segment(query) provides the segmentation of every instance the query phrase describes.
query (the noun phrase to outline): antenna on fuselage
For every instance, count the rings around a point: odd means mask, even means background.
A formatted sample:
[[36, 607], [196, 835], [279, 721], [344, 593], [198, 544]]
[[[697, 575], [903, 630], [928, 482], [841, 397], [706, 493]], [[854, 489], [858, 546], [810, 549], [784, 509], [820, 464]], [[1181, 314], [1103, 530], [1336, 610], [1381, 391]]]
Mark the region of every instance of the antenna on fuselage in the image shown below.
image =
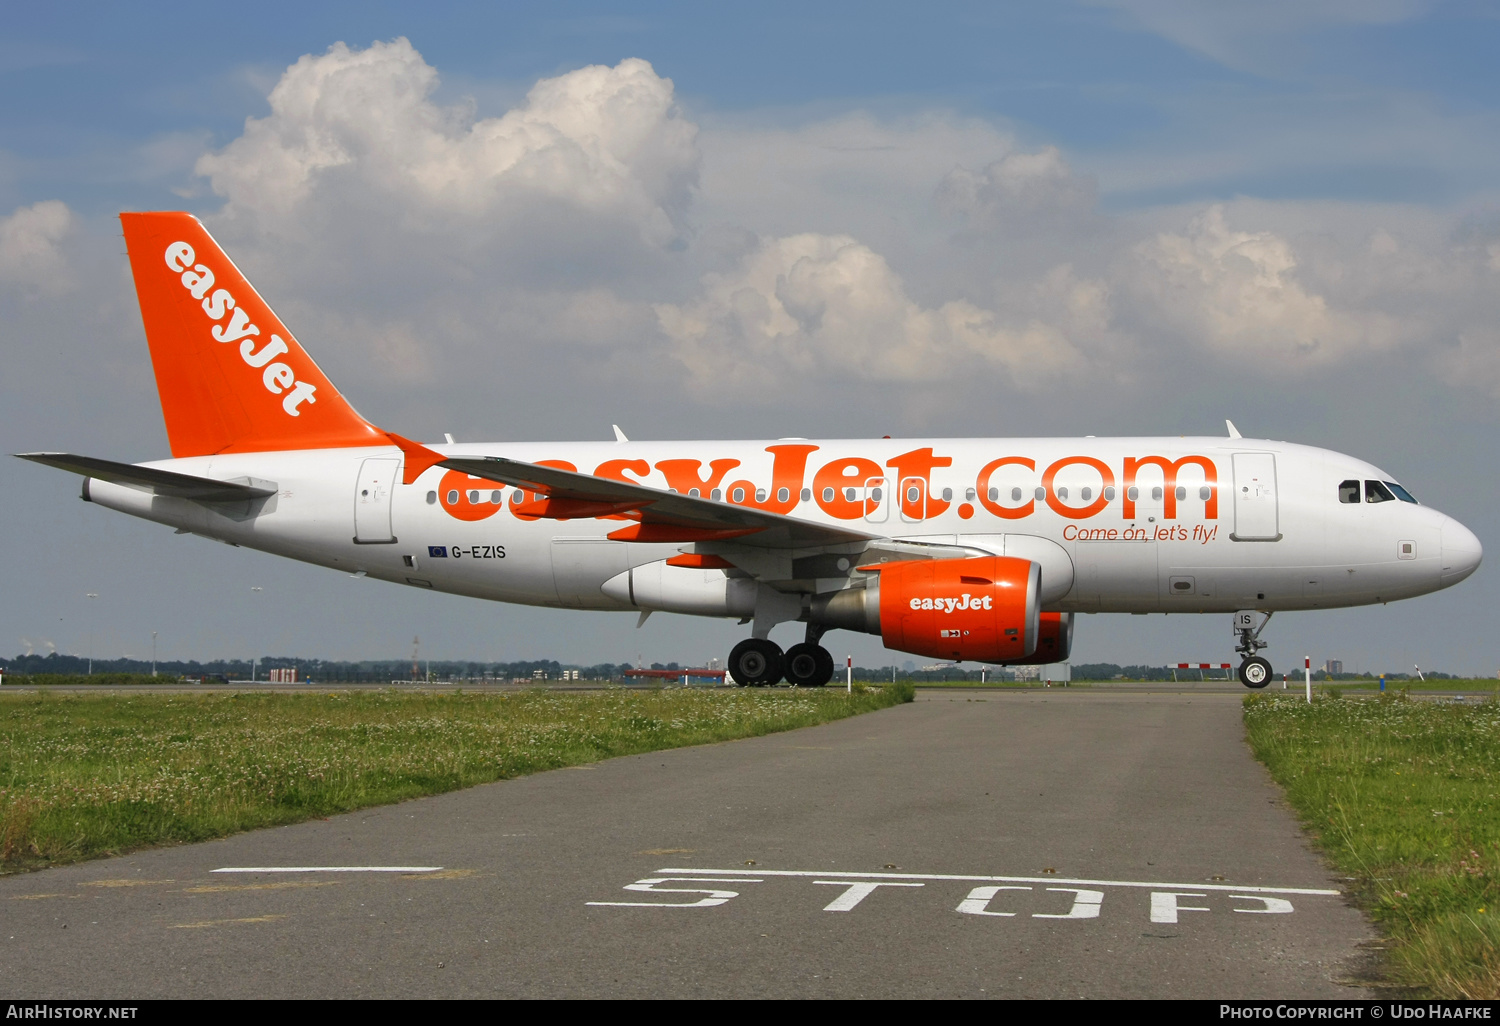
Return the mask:
[[1231, 420], [1225, 419], [1228, 435], [1232, 439], [1237, 439], [1243, 437]]

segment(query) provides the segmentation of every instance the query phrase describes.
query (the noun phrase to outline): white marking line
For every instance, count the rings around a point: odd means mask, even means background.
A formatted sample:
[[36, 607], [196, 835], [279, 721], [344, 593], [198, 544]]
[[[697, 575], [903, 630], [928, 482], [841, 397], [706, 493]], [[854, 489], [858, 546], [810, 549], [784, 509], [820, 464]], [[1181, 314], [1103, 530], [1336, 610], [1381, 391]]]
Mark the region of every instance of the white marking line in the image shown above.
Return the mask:
[[915, 882], [866, 881], [832, 880], [814, 880], [814, 884], [820, 884], [846, 887], [844, 894], [835, 899], [823, 909], [829, 912], [850, 912], [879, 887], [922, 887], [925, 883]]
[[947, 881], [986, 883], [1024, 883], [1069, 884], [1085, 886], [1125, 887], [1168, 890], [1207, 890], [1228, 892], [1328, 896], [1340, 896], [1342, 891], [1325, 889], [1265, 887], [1224, 884], [1147, 882], [1060, 878], [1051, 876], [1039, 877], [972, 875], [856, 872], [749, 870], [663, 868], [657, 874], [684, 873], [726, 875], [754, 875], [758, 877], [836, 877], [845, 879]]
[[444, 867], [420, 866], [334, 866], [332, 867], [229, 867], [214, 869], [211, 873], [332, 873], [355, 872], [391, 873], [427, 873], [440, 871]]
[[591, 906], [628, 907], [682, 907], [687, 908], [716, 906], [738, 896], [738, 892], [714, 889], [660, 887], [656, 885], [672, 882], [703, 883], [759, 883], [763, 880], [738, 877], [729, 879], [696, 877], [647, 878], [625, 886], [626, 890], [659, 893], [687, 894], [699, 893], [707, 896], [695, 902], [611, 902], [597, 901], [585, 902]]

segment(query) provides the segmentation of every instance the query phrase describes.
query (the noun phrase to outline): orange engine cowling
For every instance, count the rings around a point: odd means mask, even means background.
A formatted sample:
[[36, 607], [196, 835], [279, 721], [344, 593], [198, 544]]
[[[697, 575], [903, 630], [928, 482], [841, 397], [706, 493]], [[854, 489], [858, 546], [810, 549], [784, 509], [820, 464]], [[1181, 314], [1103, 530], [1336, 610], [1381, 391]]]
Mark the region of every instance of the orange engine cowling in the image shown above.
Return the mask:
[[1024, 660], [1036, 653], [1040, 631], [1040, 564], [1013, 557], [994, 556], [963, 559], [909, 561], [879, 565], [879, 632], [888, 648], [945, 659], [1000, 663]]
[[1021, 660], [1010, 660], [1014, 663], [1041, 665], [1066, 661], [1070, 655], [1073, 630], [1073, 613], [1043, 612], [1040, 616], [1038, 642], [1033, 655]]

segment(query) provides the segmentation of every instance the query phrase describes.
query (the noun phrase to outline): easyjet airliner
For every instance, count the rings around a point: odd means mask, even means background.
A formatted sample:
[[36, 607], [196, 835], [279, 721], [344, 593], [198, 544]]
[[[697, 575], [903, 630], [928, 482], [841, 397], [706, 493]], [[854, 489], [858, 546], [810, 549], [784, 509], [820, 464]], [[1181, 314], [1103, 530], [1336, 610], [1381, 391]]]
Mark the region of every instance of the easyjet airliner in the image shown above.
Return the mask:
[[[130, 465], [64, 453], [29, 453], [21, 457], [83, 475], [84, 500], [188, 532], [406, 586], [531, 605], [737, 618], [752, 629], [729, 655], [728, 670], [741, 685], [824, 685], [835, 668], [820, 640], [829, 628], [868, 632], [902, 653], [997, 664], [1051, 663], [1067, 659], [1077, 612], [1232, 613], [1243, 683], [1262, 688], [1272, 676], [1262, 633], [1273, 612], [1390, 602], [1447, 588], [1475, 572], [1483, 552], [1473, 532], [1419, 501], [1378, 467], [1337, 452], [1240, 436], [1231, 423], [1227, 437], [711, 441], [631, 442], [571, 443], [419, 444], [369, 423], [354, 410], [196, 219], [185, 212], [128, 213], [121, 217], [173, 458]], [[785, 651], [768, 637], [777, 624], [805, 623], [805, 638]]]

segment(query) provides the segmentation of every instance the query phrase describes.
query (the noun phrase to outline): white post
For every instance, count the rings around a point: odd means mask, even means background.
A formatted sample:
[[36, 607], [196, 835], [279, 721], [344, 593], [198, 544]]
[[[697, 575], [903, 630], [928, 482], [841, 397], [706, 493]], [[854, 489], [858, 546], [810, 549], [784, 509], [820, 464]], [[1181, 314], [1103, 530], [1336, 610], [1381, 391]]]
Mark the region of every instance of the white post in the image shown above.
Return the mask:
[[852, 695], [852, 653], [847, 657], [846, 666], [846, 692]]
[[[92, 611], [92, 603], [90, 603], [90, 615], [88, 662], [88, 675], [92, 676], [92, 661], [94, 638], [95, 617]], [[86, 596], [90, 600], [98, 598], [98, 593], [87, 593]]]
[[1310, 661], [1310, 656], [1305, 656], [1305, 673], [1306, 699], [1309, 704], [1311, 701]]
[[[252, 586], [250, 590], [252, 594], [253, 604], [257, 611], [256, 616], [256, 625], [259, 626], [259, 619], [258, 602], [254, 601], [254, 597], [263, 592], [262, 588], [258, 586]], [[257, 676], [256, 670], [257, 656], [252, 655], [252, 672], [251, 681], [254, 682]]]

